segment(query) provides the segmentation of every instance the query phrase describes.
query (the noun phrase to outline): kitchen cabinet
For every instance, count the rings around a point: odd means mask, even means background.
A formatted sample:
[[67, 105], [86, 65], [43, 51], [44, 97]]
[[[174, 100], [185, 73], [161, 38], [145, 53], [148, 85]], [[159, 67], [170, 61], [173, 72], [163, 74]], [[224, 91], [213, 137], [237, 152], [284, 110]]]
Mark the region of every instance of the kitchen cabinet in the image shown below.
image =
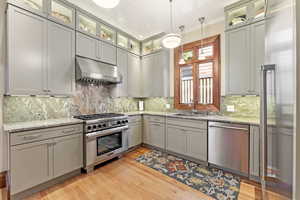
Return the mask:
[[118, 33], [117, 36], [117, 45], [122, 48], [127, 49], [128, 49], [129, 44], [129, 40], [128, 37], [127, 37], [124, 35], [120, 33]]
[[116, 31], [109, 27], [102, 24], [99, 25], [100, 29], [100, 35], [99, 35], [101, 39], [113, 44], [117, 43], [116, 42]]
[[260, 138], [260, 130], [258, 126], [250, 126], [250, 176], [259, 177], [260, 175]]
[[48, 17], [49, 19], [54, 21], [63, 25], [65, 25], [73, 29], [75, 28], [75, 9], [66, 3], [58, 0], [52, 0], [49, 2], [48, 11]]
[[12, 195], [22, 192], [33, 187], [51, 180], [55, 178], [80, 169], [83, 164], [83, 127], [81, 123], [76, 125], [73, 125], [29, 131], [10, 133], [9, 138], [9, 158], [10, 190]]
[[97, 23], [95, 19], [84, 14], [80, 12], [77, 12], [76, 18], [77, 16], [76, 25], [76, 30], [77, 30], [92, 37], [97, 37]]
[[51, 94], [58, 95], [72, 95], [75, 90], [75, 31], [53, 22], [48, 22], [48, 65], [47, 71], [48, 89]]
[[10, 172], [11, 186], [10, 190], [12, 194], [15, 194], [47, 181], [52, 176], [50, 168], [51, 168], [51, 164], [52, 152], [50, 151], [51, 145], [51, 140], [45, 140], [45, 141], [26, 144], [12, 147], [10, 151], [11, 155], [10, 164]]
[[118, 48], [117, 51], [117, 66], [120, 74], [121, 72], [122, 76], [122, 83], [121, 83], [114, 85], [113, 89], [112, 90], [112, 96], [115, 97], [127, 97], [128, 95], [128, 86], [127, 82], [128, 80], [127, 78], [128, 74], [127, 69], [128, 71], [128, 53], [127, 51], [120, 48]]
[[169, 92], [169, 51], [161, 51], [156, 53], [145, 56], [142, 57], [142, 73], [143, 97], [167, 97], [170, 95]]
[[250, 91], [250, 52], [251, 54], [250, 47], [250, 27], [246, 26], [241, 28], [230, 31], [226, 33], [226, 91], [227, 95], [235, 95], [248, 94]]
[[128, 55], [128, 96], [131, 97], [142, 97], [142, 82], [143, 80], [141, 79], [142, 69], [141, 64], [140, 57], [130, 53]]
[[83, 160], [82, 149], [82, 143], [83, 143], [81, 133], [76, 135], [67, 136], [63, 137], [54, 139], [53, 152], [53, 177], [58, 177], [73, 171], [82, 167]]
[[7, 71], [8, 75], [7, 80], [7, 89], [6, 93], [10, 94], [23, 95], [29, 94], [34, 95], [43, 94], [47, 94], [46, 87], [47, 85], [45, 77], [45, 73], [47, 66], [47, 20], [43, 18], [18, 8], [9, 5], [8, 10], [8, 67]]
[[147, 116], [149, 115], [145, 116], [144, 115], [143, 122], [144, 127], [143, 132], [143, 143], [156, 147], [163, 149], [165, 149], [165, 119], [164, 117], [156, 116]]
[[129, 118], [129, 122], [128, 139], [128, 148], [131, 148], [141, 144], [142, 142], [143, 129], [142, 126], [142, 117], [141, 115], [137, 115], [135, 116], [130, 116]]
[[17, 6], [33, 13], [44, 17], [47, 17], [47, 1], [45, 0], [8, 0], [7, 2], [9, 3]]
[[226, 95], [260, 95], [260, 67], [264, 62], [264, 49], [265, 44], [264, 43], [265, 27], [264, 20], [256, 23], [236, 29], [226, 32]]
[[194, 158], [205, 161], [207, 161], [207, 132], [206, 130], [190, 129], [186, 131], [187, 135], [187, 155]]
[[185, 130], [179, 127], [175, 126], [169, 126], [168, 124], [166, 131], [166, 149], [173, 152], [184, 155], [188, 154], [187, 153], [187, 139], [186, 135]]
[[75, 67], [75, 41], [74, 30], [65, 27], [28, 12], [12, 6], [9, 6], [8, 11], [8, 22], [9, 26], [8, 35], [8, 64], [7, 93], [17, 95], [71, 95], [74, 89], [75, 75], [74, 69]]
[[84, 34], [77, 32], [76, 35], [76, 54], [83, 57], [89, 58], [94, 60], [98, 60], [99, 59], [99, 55], [97, 55], [98, 41], [95, 39]]
[[110, 63], [108, 64], [116, 65], [117, 59], [117, 48], [114, 46], [110, 44], [105, 42], [99, 41], [98, 45], [99, 44], [101, 44], [101, 54], [99, 55], [98, 53], [98, 56], [100, 56], [100, 59], [102, 62]]

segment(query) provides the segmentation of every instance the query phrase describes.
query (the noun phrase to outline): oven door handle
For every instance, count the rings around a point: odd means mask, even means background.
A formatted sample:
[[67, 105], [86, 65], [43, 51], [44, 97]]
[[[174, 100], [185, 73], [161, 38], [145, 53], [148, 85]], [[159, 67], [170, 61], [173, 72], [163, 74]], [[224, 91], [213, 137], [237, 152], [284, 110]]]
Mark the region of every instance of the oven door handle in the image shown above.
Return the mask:
[[91, 133], [86, 134], [86, 136], [85, 136], [87, 140], [92, 140], [98, 137], [103, 136], [109, 135], [115, 133], [126, 130], [128, 129], [128, 125], [124, 126], [111, 129], [103, 130], [104, 131], [99, 131]]

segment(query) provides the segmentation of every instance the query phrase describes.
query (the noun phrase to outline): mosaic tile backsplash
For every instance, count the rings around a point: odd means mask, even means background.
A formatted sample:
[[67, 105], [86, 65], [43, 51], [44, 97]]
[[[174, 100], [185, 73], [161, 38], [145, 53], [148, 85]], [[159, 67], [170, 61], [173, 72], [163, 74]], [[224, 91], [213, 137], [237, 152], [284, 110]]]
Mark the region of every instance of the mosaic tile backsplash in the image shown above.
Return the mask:
[[[53, 97], [42, 97], [20, 96], [8, 96], [4, 98], [4, 123], [20, 122], [70, 117], [81, 114], [88, 114], [108, 112], [130, 112], [138, 110], [138, 99], [130, 98], [112, 98], [109, 87], [101, 86], [91, 86], [77, 84], [76, 93], [73, 98]], [[238, 117], [259, 118], [259, 97], [253, 96], [248, 96], [244, 97], [238, 96], [231, 96], [229, 97], [222, 97], [221, 110], [219, 114], [234, 117]], [[173, 105], [173, 98], [149, 98], [144, 99], [146, 111], [171, 112], [175, 111]], [[235, 112], [226, 112], [226, 105], [233, 105], [235, 109]], [[167, 108], [166, 104], [170, 104], [170, 108]]]

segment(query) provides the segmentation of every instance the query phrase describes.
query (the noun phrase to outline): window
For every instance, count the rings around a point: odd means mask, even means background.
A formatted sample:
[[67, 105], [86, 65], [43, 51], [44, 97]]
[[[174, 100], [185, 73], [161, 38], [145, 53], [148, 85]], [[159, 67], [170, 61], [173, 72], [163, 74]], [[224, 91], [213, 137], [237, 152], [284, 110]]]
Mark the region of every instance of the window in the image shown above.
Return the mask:
[[179, 46], [175, 51], [175, 79], [174, 77], [175, 85], [175, 109], [193, 109], [200, 110], [219, 111], [220, 105], [220, 34], [209, 38], [183, 45], [183, 57], [185, 61], [185, 64], [179, 64], [179, 59], [180, 61], [182, 51]]

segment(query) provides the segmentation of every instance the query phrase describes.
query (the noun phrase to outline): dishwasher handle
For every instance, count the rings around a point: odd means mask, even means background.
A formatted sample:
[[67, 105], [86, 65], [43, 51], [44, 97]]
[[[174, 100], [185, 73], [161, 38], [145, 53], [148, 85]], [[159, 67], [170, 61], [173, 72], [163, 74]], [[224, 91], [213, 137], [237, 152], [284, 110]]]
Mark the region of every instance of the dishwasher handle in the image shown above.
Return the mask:
[[231, 126], [216, 125], [209, 125], [210, 128], [221, 128], [228, 129], [237, 130], [248, 131], [248, 128], [244, 128]]

